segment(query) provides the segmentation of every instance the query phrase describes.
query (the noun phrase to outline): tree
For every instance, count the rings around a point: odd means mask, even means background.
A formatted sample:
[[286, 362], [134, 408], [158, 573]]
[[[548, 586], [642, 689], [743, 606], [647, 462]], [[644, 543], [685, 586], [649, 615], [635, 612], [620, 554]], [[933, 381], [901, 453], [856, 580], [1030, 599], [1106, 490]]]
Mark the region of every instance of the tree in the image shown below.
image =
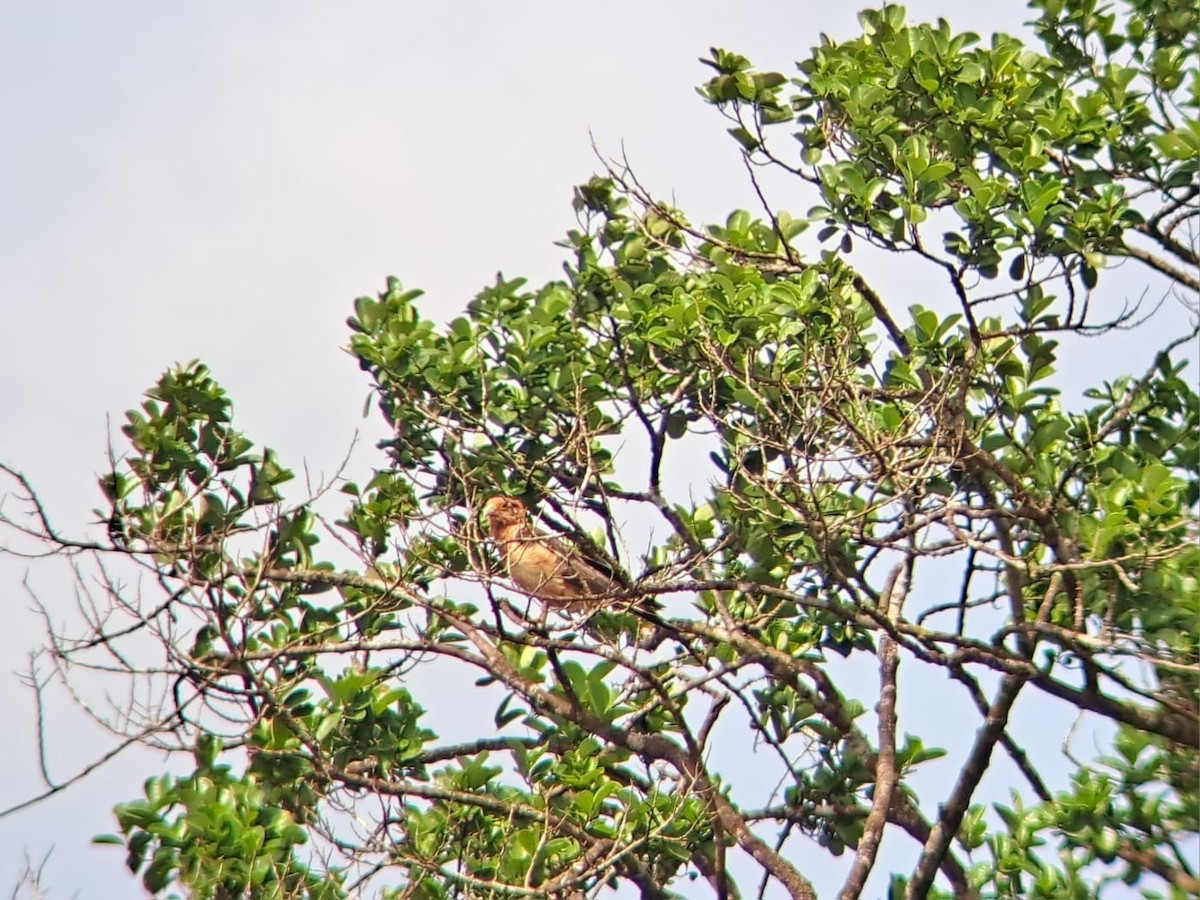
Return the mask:
[[[814, 897], [813, 879], [837, 870], [844, 898], [860, 895], [887, 839], [892, 897], [1094, 897], [1122, 880], [1151, 896], [1195, 895], [1198, 786], [1200, 400], [1180, 360], [1197, 330], [1164, 343], [1150, 366], [1061, 400], [1053, 378], [1060, 339], [1145, 325], [1138, 306], [1114, 310], [1102, 287], [1113, 264], [1144, 267], [1147, 286], [1197, 315], [1198, 11], [1181, 0], [1133, 0], [1113, 11], [1092, 0], [1034, 0], [1039, 52], [1010, 37], [955, 34], [947, 23], [908, 25], [899, 6], [862, 13], [862, 37], [816, 46], [791, 78], [714, 49], [701, 95], [730, 120], [764, 209], [704, 227], [652, 196], [622, 162], [577, 189], [564, 278], [536, 288], [500, 277], [444, 328], [424, 319], [398, 279], [354, 304], [351, 346], [394, 433], [365, 484], [342, 479], [300, 498], [284, 493], [293, 472], [232, 425], [229, 400], [202, 363], [169, 370], [122, 427], [129, 446], [102, 478], [104, 538], [61, 535], [20, 473], [5, 470], [29, 517], [7, 510], [5, 526], [70, 559], [80, 574], [80, 632], [51, 634], [61, 673], [102, 669], [136, 688], [139, 701], [108, 719], [129, 741], [192, 754], [191, 772], [149, 778], [144, 797], [117, 806], [115, 842], [149, 891], [202, 897], [581, 896], [624, 884], [650, 899], [681, 891]], [[495, 493], [520, 496], [561, 539], [625, 573], [599, 611], [560, 616], [513, 589], [477, 516]], [[427, 726], [415, 671], [476, 676], [481, 717], [464, 743], [445, 742]], [[1102, 745], [1100, 753], [1046, 758], [1019, 737], [1031, 728], [1013, 707], [1024, 696], [1049, 698]], [[906, 734], [905, 695], [967, 696], [978, 718]], [[902, 306], [913, 292], [876, 273], [893, 256], [923, 266], [925, 305]], [[790, 215], [767, 200], [766, 173], [805, 187], [814, 208]], [[957, 741], [961, 762], [918, 791], [913, 782]], [[341, 521], [319, 515], [333, 487], [349, 499]], [[980, 789], [986, 773], [1017, 773], [997, 791]]]

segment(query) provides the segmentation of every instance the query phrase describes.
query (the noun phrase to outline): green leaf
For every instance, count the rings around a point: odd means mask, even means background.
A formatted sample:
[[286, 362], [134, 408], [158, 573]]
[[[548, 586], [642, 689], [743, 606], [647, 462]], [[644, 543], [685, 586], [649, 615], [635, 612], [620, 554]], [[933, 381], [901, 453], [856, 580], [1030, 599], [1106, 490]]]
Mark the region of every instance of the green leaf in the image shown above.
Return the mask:
[[745, 151], [752, 152], [758, 149], [760, 145], [758, 139], [743, 127], [736, 127], [728, 130], [728, 133], [732, 135], [739, 143]]

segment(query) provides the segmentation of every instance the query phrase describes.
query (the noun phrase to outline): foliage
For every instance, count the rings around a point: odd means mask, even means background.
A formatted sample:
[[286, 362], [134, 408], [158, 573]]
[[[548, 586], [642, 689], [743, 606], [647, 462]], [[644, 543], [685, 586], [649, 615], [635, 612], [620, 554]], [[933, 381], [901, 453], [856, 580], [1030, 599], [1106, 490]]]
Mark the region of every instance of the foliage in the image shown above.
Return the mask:
[[[1200, 397], [1181, 357], [1196, 331], [1161, 347], [1148, 371], [1095, 381], [1084, 398], [1062, 398], [1055, 383], [1060, 340], [1136, 325], [1137, 309], [1097, 312], [1113, 260], [1142, 267], [1153, 289], [1195, 298], [1200, 145], [1197, 15], [1190, 2], [1135, 0], [1113, 12], [1090, 0], [1034, 0], [1040, 53], [1013, 37], [955, 34], [947, 22], [911, 26], [898, 6], [863, 12], [861, 38], [820, 42], [791, 78], [714, 49], [701, 95], [728, 118], [768, 213], [697, 227], [617, 165], [577, 189], [564, 278], [538, 287], [500, 277], [444, 327], [421, 317], [419, 295], [397, 281], [355, 303], [350, 344], [394, 433], [366, 483], [338, 481], [350, 509], [332, 526], [318, 516], [322, 496], [287, 499], [290, 470], [231, 426], [230, 400], [198, 362], [167, 372], [124, 428], [130, 452], [102, 478], [108, 539], [78, 542], [55, 533], [23, 478], [34, 521], [4, 521], [69, 554], [91, 553], [107, 596], [81, 636], [55, 635], [57, 653], [81, 665], [106, 651], [159, 698], [120, 721], [142, 742], [195, 753], [194, 773], [150, 779], [144, 799], [118, 806], [119, 842], [150, 893], [183, 890], [193, 896], [576, 896], [624, 883], [655, 899], [703, 878], [720, 898], [770, 884], [801, 898], [836, 870], [846, 897], [861, 893], [879, 857], [894, 896], [1095, 897], [1122, 881], [1151, 896], [1195, 894], [1199, 765]], [[520, 495], [564, 538], [629, 570], [630, 596], [660, 599], [664, 612], [545, 615], [507, 583], [475, 515], [494, 492]], [[1107, 748], [1094, 758], [1048, 758], [1013, 707], [1026, 694], [1049, 697]], [[442, 743], [417, 700], [421, 688], [464, 670], [484, 687], [455, 717], [494, 702], [494, 722], [467, 723], [468, 742]], [[933, 733], [904, 734], [904, 696], [960, 689], [980, 716]], [[802, 215], [769, 208], [760, 175], [768, 170], [808, 186], [814, 206]], [[115, 557], [144, 567], [162, 595], [133, 597], [109, 571]], [[900, 286], [870, 273], [892, 256], [925, 267], [921, 282]], [[979, 789], [1001, 752], [1017, 774], [1000, 795]], [[881, 857], [881, 840], [894, 833], [914, 841]], [[450, 709], [463, 700], [433, 691], [423, 702]]]
[[227, 766], [214, 764], [221, 744], [206, 735], [199, 738], [195, 773], [182, 779], [165, 775], [147, 779], [144, 800], [120, 804], [115, 811], [121, 834], [98, 837], [97, 842], [127, 845], [129, 869], [143, 872], [143, 886], [152, 894], [161, 893], [174, 882], [188, 889], [191, 896], [201, 898], [241, 896], [330, 898], [340, 896], [336, 872], [316, 877], [295, 859], [294, 848], [307, 842], [307, 833], [286, 810], [269, 804], [253, 776], [235, 778]]

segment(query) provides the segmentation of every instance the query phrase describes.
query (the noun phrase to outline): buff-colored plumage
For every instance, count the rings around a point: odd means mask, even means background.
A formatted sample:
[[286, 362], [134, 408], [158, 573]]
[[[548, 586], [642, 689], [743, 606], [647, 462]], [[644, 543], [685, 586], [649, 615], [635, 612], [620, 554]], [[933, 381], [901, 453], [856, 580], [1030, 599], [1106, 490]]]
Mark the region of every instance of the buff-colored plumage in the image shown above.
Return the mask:
[[568, 542], [540, 531], [530, 523], [528, 510], [518, 498], [500, 495], [491, 498], [483, 505], [482, 514], [487, 520], [490, 536], [499, 549], [511, 579], [521, 589], [552, 607], [573, 611], [594, 609], [606, 602], [603, 598], [622, 590], [623, 585], [580, 554], [579, 550]]

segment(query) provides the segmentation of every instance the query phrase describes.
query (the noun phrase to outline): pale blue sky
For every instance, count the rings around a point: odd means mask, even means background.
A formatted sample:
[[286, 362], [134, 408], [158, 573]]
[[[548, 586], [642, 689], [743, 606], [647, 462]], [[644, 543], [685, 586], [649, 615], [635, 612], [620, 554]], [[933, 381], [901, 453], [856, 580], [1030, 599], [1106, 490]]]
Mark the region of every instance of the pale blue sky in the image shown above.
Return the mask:
[[[99, 501], [94, 474], [103, 467], [108, 429], [170, 363], [199, 356], [233, 395], [241, 428], [316, 472], [335, 470], [357, 429], [367, 436], [353, 462], [370, 467], [380, 423], [360, 418], [368, 383], [341, 348], [352, 297], [379, 289], [388, 273], [427, 291], [426, 313], [449, 319], [498, 271], [542, 280], [556, 276], [563, 255], [552, 245], [572, 223], [570, 188], [596, 170], [588, 131], [607, 152], [625, 148], [644, 182], [705, 221], [754, 202], [723, 120], [693, 93], [707, 71], [695, 60], [715, 44], [746, 54], [761, 66], [787, 71], [823, 31], [845, 38], [855, 33], [857, 3], [610, 2], [606, 4], [290, 2], [251, 3], [8, 3], [0, 6], [0, 336], [0, 458], [30, 475], [62, 527], [82, 527]], [[161, 766], [144, 758], [118, 763], [52, 802], [0, 822], [0, 891], [12, 884], [24, 849], [37, 858], [54, 846], [47, 879], [55, 897], [116, 898], [141, 896], [116, 849], [87, 847], [91, 835], [113, 829], [110, 807], [139, 793], [141, 779]], [[0, 558], [0, 591], [7, 623], [0, 635], [0, 715], [9, 727], [0, 808], [37, 791], [32, 703], [13, 675], [41, 635], [19, 582], [25, 567]], [[926, 0], [908, 5], [913, 19], [945, 15], [957, 29], [1018, 31], [1027, 14], [1014, 0], [984, 4]], [[51, 762], [61, 776], [105, 744], [81, 718], [60, 704], [51, 719]], [[1106, 346], [1104, 364], [1140, 372], [1157, 343], [1148, 333]], [[1093, 361], [1087, 348], [1074, 356], [1066, 384], [1087, 382]], [[35, 583], [53, 604], [65, 585], [35, 570]], [[1140, 271], [1114, 289], [1113, 296], [1136, 295], [1147, 281]], [[812, 199], [786, 186], [776, 202], [805, 209]], [[927, 302], [928, 282], [918, 282], [903, 303]], [[1168, 310], [1154, 334], [1180, 329]]]

